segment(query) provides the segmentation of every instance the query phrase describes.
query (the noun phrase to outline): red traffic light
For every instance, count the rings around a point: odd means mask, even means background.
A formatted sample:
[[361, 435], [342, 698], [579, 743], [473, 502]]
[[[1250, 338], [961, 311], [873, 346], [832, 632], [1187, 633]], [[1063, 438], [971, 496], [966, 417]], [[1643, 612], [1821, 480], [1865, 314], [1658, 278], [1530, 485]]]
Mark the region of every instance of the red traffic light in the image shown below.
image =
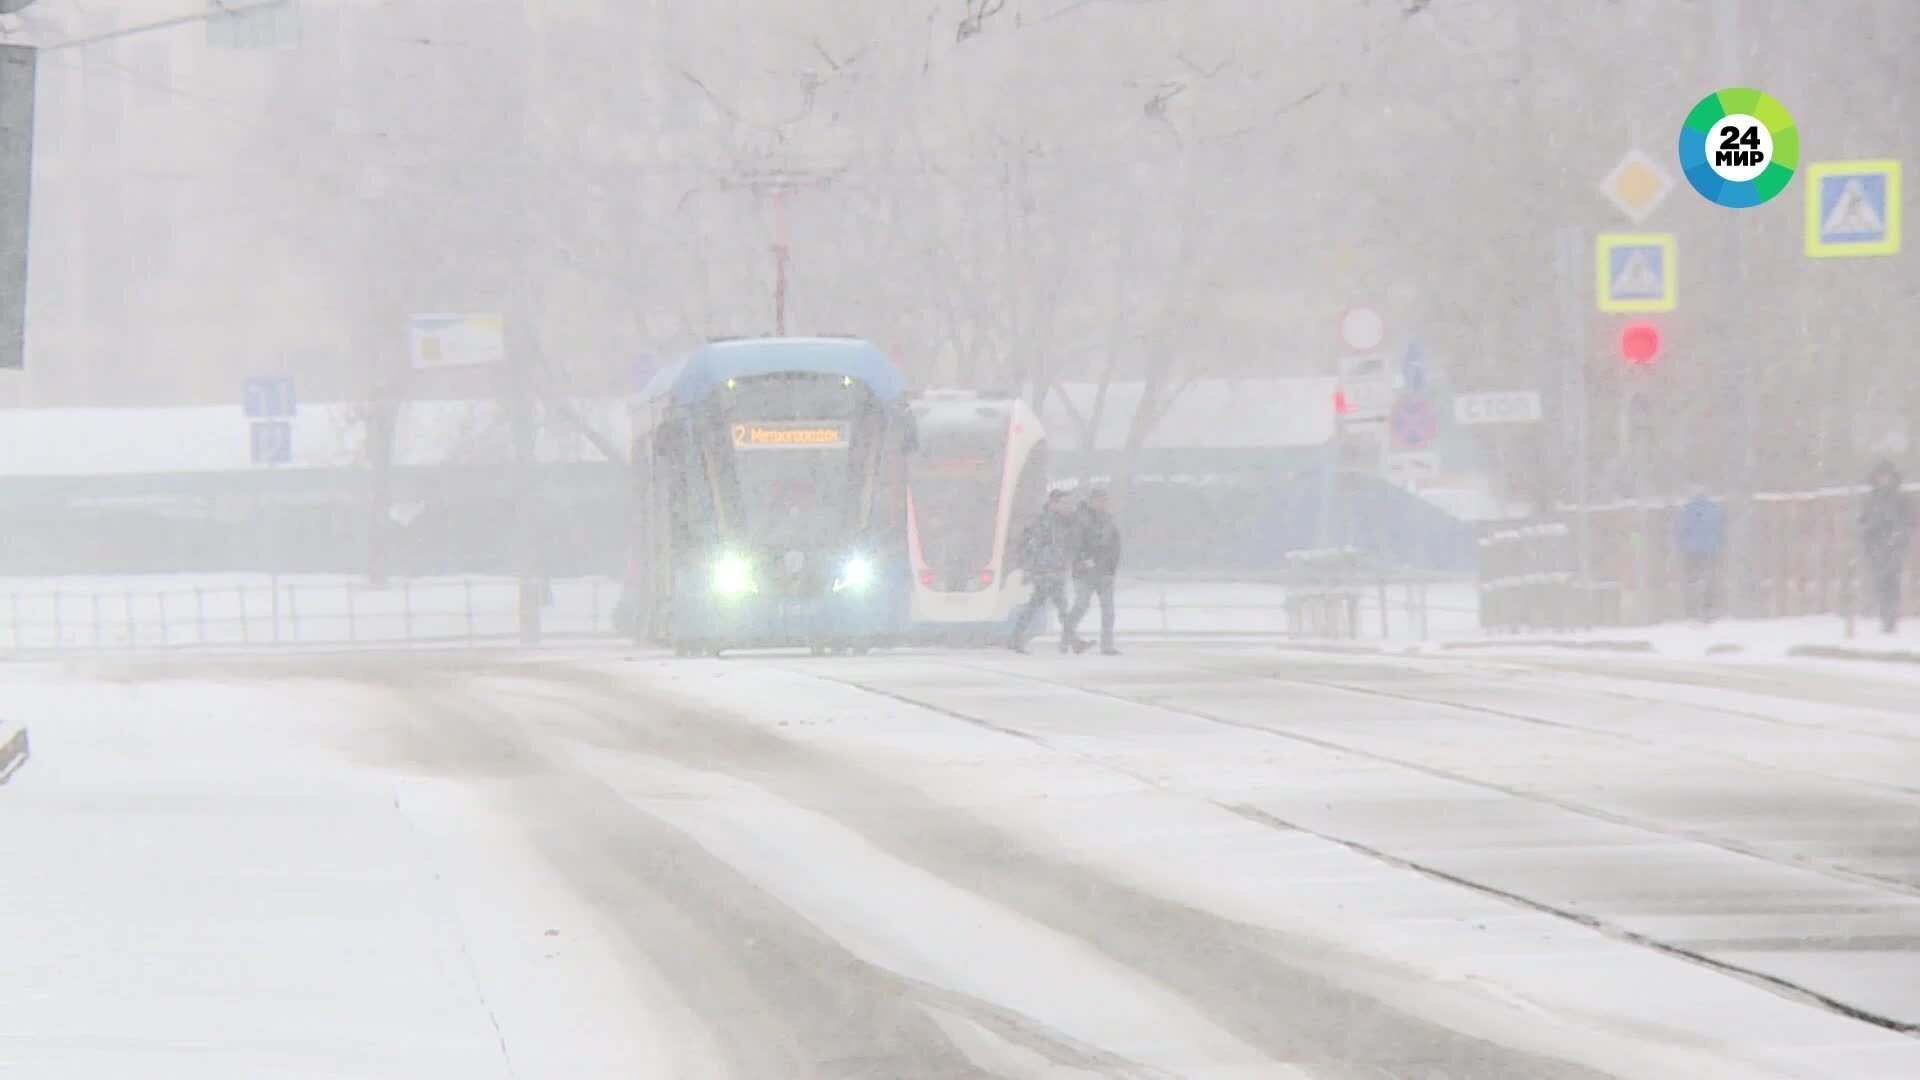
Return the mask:
[[1660, 335], [1657, 327], [1650, 323], [1641, 322], [1627, 325], [1621, 331], [1618, 344], [1620, 356], [1631, 365], [1648, 365], [1658, 356], [1660, 349]]
[[1333, 399], [1334, 412], [1338, 415], [1343, 415], [1351, 411], [1351, 407], [1348, 402], [1343, 390], [1336, 388]]

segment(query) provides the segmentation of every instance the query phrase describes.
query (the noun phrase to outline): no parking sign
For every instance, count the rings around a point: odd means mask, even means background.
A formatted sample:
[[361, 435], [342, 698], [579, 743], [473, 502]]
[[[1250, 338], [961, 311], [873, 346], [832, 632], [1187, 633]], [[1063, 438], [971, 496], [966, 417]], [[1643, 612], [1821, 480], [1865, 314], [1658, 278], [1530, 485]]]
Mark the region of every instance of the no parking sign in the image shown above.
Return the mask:
[[1398, 449], [1418, 449], [1430, 444], [1437, 434], [1439, 423], [1438, 413], [1424, 396], [1413, 394], [1403, 394], [1395, 402], [1389, 418], [1389, 426], [1394, 446]]

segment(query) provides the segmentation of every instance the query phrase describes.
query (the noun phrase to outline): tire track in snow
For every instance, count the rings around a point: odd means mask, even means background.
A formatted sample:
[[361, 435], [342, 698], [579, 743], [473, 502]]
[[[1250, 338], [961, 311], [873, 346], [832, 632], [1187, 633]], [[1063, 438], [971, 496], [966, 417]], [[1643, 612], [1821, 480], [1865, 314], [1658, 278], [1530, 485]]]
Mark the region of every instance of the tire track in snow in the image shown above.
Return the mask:
[[841, 821], [783, 800], [750, 781], [651, 759], [595, 753], [576, 757], [577, 767], [614, 789], [673, 793], [628, 796], [774, 895], [862, 960], [900, 977], [905, 997], [931, 1000], [1064, 1064], [1142, 1080], [1252, 1076], [1283, 1080], [1300, 1074], [1232, 1038], [1171, 993], [1069, 936], [1056, 933], [883, 851]]
[[901, 994], [897, 981], [848, 953], [674, 827], [647, 814], [600, 782], [545, 758], [515, 719], [449, 680], [417, 675], [391, 680], [408, 732], [401, 740], [402, 764], [418, 768], [433, 749], [452, 752], [444, 761], [449, 775], [470, 776], [475, 755], [494, 763], [477, 777], [492, 784], [557, 870], [624, 934], [638, 970], [665, 979], [709, 1029], [709, 1044], [729, 1055], [721, 1071], [735, 1077], [827, 1078], [890, 1075], [959, 1080], [989, 1076], [958, 1049], [940, 1027]]
[[[920, 792], [663, 687], [637, 687], [609, 672], [554, 670], [514, 675], [512, 689], [487, 689], [496, 702], [538, 678], [563, 692], [531, 692], [543, 709], [565, 704], [595, 714], [598, 733], [575, 732], [599, 746], [609, 730], [625, 732], [626, 746], [688, 766], [733, 774], [750, 768], [754, 782], [788, 801], [837, 819], [895, 858], [926, 869], [949, 883], [1024, 914], [1062, 935], [1086, 942], [1116, 962], [1196, 1004], [1213, 1021], [1276, 1060], [1298, 1062], [1315, 1076], [1365, 1078], [1391, 1075], [1525, 1076], [1531, 1080], [1593, 1078], [1592, 1071], [1509, 1048], [1415, 1017], [1288, 957], [1328, 954], [1323, 945], [1290, 942], [1279, 932], [1241, 923], [1118, 883], [1089, 867], [1039, 854], [1018, 836], [931, 800]], [[908, 704], [1005, 735], [1027, 736], [915, 700]], [[652, 708], [634, 708], [642, 691], [655, 691]]]
[[[659, 939], [702, 941], [701, 954], [719, 954], [734, 931], [701, 933], [715, 910], [756, 908], [737, 934], [750, 951], [794, 954], [793, 962], [755, 971], [751, 981], [762, 986], [792, 969], [831, 974], [836, 985], [856, 978], [873, 989], [857, 1002], [808, 1009], [779, 1005], [780, 1028], [832, 1029], [829, 1017], [866, 1017], [889, 1033], [912, 1026], [898, 1015], [903, 1008], [922, 1011], [919, 1023], [945, 1038], [949, 1050], [968, 1028], [1046, 1062], [1047, 1075], [1094, 1075], [1141, 1080], [1250, 1076], [1283, 1078], [1298, 1072], [1240, 1043], [1143, 974], [1126, 970], [1076, 937], [1037, 924], [1014, 954], [1024, 963], [1053, 960], [1052, 969], [1029, 972], [1024, 979], [1052, 987], [1059, 1001], [1052, 1005], [1026, 988], [1023, 1009], [1001, 1003], [1024, 992], [1017, 979], [988, 994], [956, 963], [939, 980], [904, 974], [861, 953], [861, 930], [815, 896], [813, 906], [796, 909], [793, 885], [751, 870], [752, 830], [726, 827], [727, 809], [698, 794], [681, 759], [702, 756], [745, 774], [763, 771], [782, 739], [731, 738], [707, 716], [665, 741], [671, 769], [635, 757], [630, 733], [622, 751], [609, 743], [618, 717], [603, 712], [582, 720], [580, 701], [548, 697], [537, 706], [544, 717], [575, 713], [550, 733], [577, 740], [581, 750], [550, 755], [533, 747], [532, 723], [515, 719], [503, 696], [446, 683], [411, 691], [409, 707], [436, 717], [432, 732], [405, 737], [407, 759], [418, 767], [429, 744], [450, 753], [455, 772], [470, 772], [479, 758], [513, 757], [519, 768], [490, 764], [485, 774], [518, 776], [515, 801], [536, 824], [531, 833], [573, 880], [594, 883], [587, 891], [600, 898], [618, 897], [622, 924], [645, 927], [642, 954], [677, 987], [697, 986], [711, 997], [711, 978], [702, 985], [698, 961], [662, 961]], [[835, 1068], [817, 1073], [751, 1058], [736, 1063], [735, 1075], [925, 1077], [990, 1075], [969, 1065], [946, 1071], [929, 1059], [923, 1038], [911, 1059], [878, 1038], [869, 1053], [855, 1048], [859, 1035], [847, 1035]], [[955, 947], [993, 920], [979, 911], [912, 928], [922, 953]], [[1076, 990], [1059, 982], [1063, 968], [1082, 978], [1078, 995], [1112, 997], [1092, 1032], [1068, 1033], [1058, 1015], [1074, 1016]], [[793, 834], [806, 811], [783, 801], [787, 814], [760, 816], [767, 835]], [[694, 1004], [720, 1032], [737, 1029], [738, 1004], [717, 1012], [708, 1001]], [[833, 1001], [851, 996], [815, 988], [781, 998]], [[605, 835], [582, 838], [571, 822], [588, 817]], [[656, 895], [664, 878], [677, 894], [697, 893], [690, 904]], [[800, 927], [776, 934], [749, 929], [784, 919]], [[881, 940], [903, 933], [877, 916], [870, 920]], [[856, 859], [822, 859], [822, 867], [839, 874]], [[872, 1004], [883, 992], [894, 1006], [889, 1012]], [[1039, 1075], [1009, 1064], [1008, 1077]], [[1127, 1000], [1163, 1001], [1126, 1011]], [[750, 995], [735, 991], [718, 995], [731, 1002]], [[734, 801], [749, 802], [743, 787], [733, 793]], [[998, 936], [1020, 938], [1002, 925]], [[642, 851], [651, 871], [637, 867]], [[779, 919], [757, 908], [779, 909]]]

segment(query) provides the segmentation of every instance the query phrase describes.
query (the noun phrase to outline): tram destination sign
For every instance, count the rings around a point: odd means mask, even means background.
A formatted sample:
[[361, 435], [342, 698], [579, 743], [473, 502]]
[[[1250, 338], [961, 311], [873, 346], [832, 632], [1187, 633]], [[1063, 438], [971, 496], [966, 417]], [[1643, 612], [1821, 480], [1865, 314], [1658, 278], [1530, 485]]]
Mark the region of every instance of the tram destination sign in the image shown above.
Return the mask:
[[764, 423], [749, 422], [733, 424], [733, 445], [738, 449], [799, 449], [844, 448], [849, 443], [845, 424], [830, 422], [798, 422]]

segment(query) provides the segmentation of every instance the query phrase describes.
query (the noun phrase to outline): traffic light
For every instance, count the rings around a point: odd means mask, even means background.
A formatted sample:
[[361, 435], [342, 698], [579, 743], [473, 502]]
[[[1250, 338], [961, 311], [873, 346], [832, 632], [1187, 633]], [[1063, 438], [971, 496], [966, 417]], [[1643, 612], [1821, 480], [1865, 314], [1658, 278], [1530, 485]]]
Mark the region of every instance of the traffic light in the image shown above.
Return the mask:
[[1643, 367], [1652, 364], [1659, 354], [1661, 343], [1659, 330], [1654, 324], [1647, 322], [1634, 322], [1623, 327], [1619, 335], [1618, 348], [1622, 360], [1631, 365]]

